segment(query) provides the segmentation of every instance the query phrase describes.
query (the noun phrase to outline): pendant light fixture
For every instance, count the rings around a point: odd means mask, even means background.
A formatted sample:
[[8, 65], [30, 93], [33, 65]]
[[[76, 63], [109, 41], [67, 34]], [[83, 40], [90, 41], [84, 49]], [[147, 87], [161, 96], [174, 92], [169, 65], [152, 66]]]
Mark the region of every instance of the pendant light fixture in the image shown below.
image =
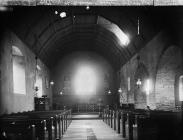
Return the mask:
[[[136, 83], [136, 84], [139, 89], [142, 84], [141, 77], [138, 77]], [[137, 56], [137, 69], [139, 67], [140, 63], [140, 56]]]
[[137, 35], [140, 35], [140, 21], [138, 16], [137, 23]]

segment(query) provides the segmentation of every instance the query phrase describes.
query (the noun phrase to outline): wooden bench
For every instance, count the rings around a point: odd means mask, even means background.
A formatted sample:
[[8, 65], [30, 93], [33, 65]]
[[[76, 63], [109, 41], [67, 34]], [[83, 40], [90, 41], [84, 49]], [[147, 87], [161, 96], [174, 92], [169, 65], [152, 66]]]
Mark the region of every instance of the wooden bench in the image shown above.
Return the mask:
[[175, 112], [159, 111], [136, 110], [131, 110], [133, 111], [127, 110], [116, 110], [104, 109], [102, 114], [103, 120], [106, 123], [118, 133], [122, 133], [122, 137], [126, 138], [129, 140], [152, 140], [173, 139], [177, 138], [180, 133], [177, 133], [177, 131], [181, 132], [180, 128], [180, 124], [179, 113]]
[[50, 140], [57, 139], [61, 139], [62, 136], [68, 127], [71, 122], [71, 110], [58, 110], [56, 111], [39, 111], [33, 112], [35, 111], [29, 112], [19, 113], [1, 116], [0, 119], [1, 126], [0, 127], [1, 134], [6, 135], [7, 138], [11, 140], [20, 139], [28, 139], [34, 140], [38, 139], [43, 140], [49, 139]]

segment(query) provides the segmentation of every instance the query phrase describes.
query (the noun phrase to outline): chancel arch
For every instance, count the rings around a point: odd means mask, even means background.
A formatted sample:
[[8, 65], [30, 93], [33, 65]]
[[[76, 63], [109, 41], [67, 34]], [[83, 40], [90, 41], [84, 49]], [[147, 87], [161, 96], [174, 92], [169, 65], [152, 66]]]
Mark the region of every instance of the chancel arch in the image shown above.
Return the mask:
[[[68, 104], [75, 104], [90, 103], [90, 100], [97, 101], [100, 97], [105, 105], [108, 102], [112, 103], [113, 101], [114, 100], [108, 101], [111, 99], [108, 95], [108, 91], [110, 90], [112, 95], [116, 94], [115, 91], [115, 78], [115, 72], [113, 68], [109, 62], [102, 56], [101, 57], [98, 53], [87, 51], [75, 51], [64, 57], [54, 68], [52, 72], [53, 73], [52, 77], [55, 82], [55, 84], [53, 88], [53, 99], [55, 103], [59, 104], [63, 103]], [[73, 102], [69, 102], [70, 99]]]

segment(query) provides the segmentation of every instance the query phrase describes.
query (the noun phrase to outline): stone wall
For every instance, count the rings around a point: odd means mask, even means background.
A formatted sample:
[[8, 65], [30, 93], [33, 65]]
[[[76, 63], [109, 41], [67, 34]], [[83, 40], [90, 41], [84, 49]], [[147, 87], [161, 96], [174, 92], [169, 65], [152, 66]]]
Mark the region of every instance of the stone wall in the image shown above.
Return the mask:
[[181, 49], [175, 46], [171, 46], [165, 51], [164, 51], [159, 62], [156, 77], [155, 89], [156, 101], [156, 108], [159, 109], [164, 109], [169, 110], [167, 109], [175, 108], [175, 79], [176, 75], [179, 71], [181, 67], [181, 61], [182, 63], [181, 54]]
[[[121, 80], [121, 87], [123, 88], [123, 92], [120, 94], [126, 94], [126, 103], [135, 103], [135, 98], [136, 94], [139, 94], [144, 91], [145, 84], [143, 84], [143, 80], [141, 78], [142, 82], [142, 91], [139, 93], [136, 83], [137, 79], [135, 77], [135, 73], [136, 73], [139, 61], [147, 68], [148, 76], [147, 78], [150, 80], [150, 90], [149, 95], [145, 95], [147, 96], [143, 98], [145, 99], [146, 97], [146, 105], [150, 106], [151, 109], [170, 110], [176, 109], [175, 108], [175, 90], [174, 92], [175, 84], [175, 77], [177, 73], [181, 71], [182, 56], [180, 48], [172, 44], [168, 35], [164, 32], [161, 32], [155, 36], [151, 41], [132, 58], [122, 67], [120, 71], [124, 78], [122, 79]], [[145, 108], [144, 103], [140, 105], [135, 104], [136, 108]], [[130, 77], [130, 90], [126, 90], [128, 89], [128, 84], [127, 78]], [[138, 61], [136, 56], [140, 56], [140, 60]]]
[[[15, 112], [29, 111], [34, 109], [34, 93], [35, 69], [36, 64], [35, 59], [35, 55], [29, 49], [15, 34], [10, 31], [6, 31], [3, 35], [1, 39], [1, 45], [0, 43], [1, 49], [1, 56], [0, 61], [1, 67], [0, 65], [1, 71], [1, 81], [0, 102], [0, 114], [10, 113]], [[26, 89], [26, 93], [25, 95], [21, 94], [17, 94], [13, 93], [13, 74], [12, 53], [12, 46], [15, 46], [19, 48], [22, 52], [25, 57], [25, 73]], [[47, 88], [45, 84], [45, 78], [49, 79], [49, 71], [47, 67], [39, 60], [38, 63], [41, 68], [43, 81], [43, 94], [48, 96], [51, 97], [51, 91], [50, 87]]]

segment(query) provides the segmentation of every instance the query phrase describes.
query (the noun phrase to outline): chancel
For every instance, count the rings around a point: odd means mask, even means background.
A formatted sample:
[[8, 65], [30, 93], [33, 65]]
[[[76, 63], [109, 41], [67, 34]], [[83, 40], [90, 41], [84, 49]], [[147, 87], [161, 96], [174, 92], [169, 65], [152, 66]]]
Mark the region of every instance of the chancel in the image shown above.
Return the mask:
[[53, 6], [36, 6], [35, 7], [19, 6], [0, 7], [0, 92], [0, 139], [9, 140], [110, 140], [183, 140], [183, 112], [183, 11], [183, 7], [128, 7], [120, 6], [112, 7], [93, 6], [89, 5], [81, 6]]

